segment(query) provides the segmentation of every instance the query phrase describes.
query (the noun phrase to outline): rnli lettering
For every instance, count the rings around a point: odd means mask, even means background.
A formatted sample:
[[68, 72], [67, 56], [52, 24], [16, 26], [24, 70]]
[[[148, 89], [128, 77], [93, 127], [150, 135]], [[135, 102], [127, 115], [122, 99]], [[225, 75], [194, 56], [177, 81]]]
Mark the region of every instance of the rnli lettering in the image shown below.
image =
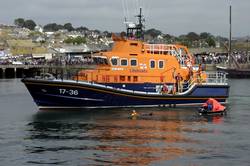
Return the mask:
[[146, 73], [149, 72], [145, 69], [130, 69], [130, 72], [135, 73]]
[[125, 70], [123, 68], [112, 68], [112, 71], [118, 71]]

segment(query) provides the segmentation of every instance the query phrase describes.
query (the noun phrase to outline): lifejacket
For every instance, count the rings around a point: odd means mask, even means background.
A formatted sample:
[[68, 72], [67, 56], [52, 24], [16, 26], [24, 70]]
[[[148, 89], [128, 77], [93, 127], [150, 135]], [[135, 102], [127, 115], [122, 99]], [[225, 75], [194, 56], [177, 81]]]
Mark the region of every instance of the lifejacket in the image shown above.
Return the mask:
[[183, 80], [183, 77], [179, 74], [177, 74], [176, 79], [177, 82], [179, 82]]
[[185, 63], [187, 67], [191, 67], [192, 65], [192, 63], [190, 59], [187, 59], [185, 62]]
[[168, 88], [166, 84], [164, 84], [162, 90], [162, 92], [166, 93], [167, 91], [168, 93]]
[[160, 79], [161, 82], [165, 81], [164, 80], [164, 76], [161, 76]]

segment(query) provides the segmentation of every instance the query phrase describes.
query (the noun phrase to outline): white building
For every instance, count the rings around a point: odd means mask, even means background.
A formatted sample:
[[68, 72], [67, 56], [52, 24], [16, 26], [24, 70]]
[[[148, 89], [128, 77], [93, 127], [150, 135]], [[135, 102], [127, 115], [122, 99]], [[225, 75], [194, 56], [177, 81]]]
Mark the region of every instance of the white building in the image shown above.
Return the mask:
[[42, 58], [46, 59], [50, 60], [48, 59], [52, 59], [53, 55], [52, 53], [42, 53], [40, 54], [32, 54], [32, 57], [36, 59]]
[[37, 31], [41, 33], [43, 33], [43, 27], [39, 25], [36, 25], [35, 27], [35, 31]]
[[45, 32], [46, 36], [49, 37], [53, 35], [54, 35], [55, 32]]

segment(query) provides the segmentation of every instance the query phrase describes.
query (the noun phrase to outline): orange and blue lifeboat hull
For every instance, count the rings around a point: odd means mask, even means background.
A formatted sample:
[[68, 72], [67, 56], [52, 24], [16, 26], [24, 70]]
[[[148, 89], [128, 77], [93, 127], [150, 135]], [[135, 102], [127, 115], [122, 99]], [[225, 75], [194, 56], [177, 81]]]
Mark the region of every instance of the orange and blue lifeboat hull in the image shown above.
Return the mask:
[[26, 86], [38, 107], [43, 108], [83, 108], [122, 107], [137, 107], [158, 106], [172, 104], [181, 104], [185, 105], [198, 104], [204, 103], [208, 98], [214, 98], [220, 102], [225, 102], [229, 95], [229, 85], [197, 85], [185, 92], [185, 93], [173, 95], [169, 94], [164, 94], [153, 92], [131, 90], [123, 88], [119, 88], [109, 85], [96, 84], [84, 82], [52, 80], [23, 79], [22, 81]]

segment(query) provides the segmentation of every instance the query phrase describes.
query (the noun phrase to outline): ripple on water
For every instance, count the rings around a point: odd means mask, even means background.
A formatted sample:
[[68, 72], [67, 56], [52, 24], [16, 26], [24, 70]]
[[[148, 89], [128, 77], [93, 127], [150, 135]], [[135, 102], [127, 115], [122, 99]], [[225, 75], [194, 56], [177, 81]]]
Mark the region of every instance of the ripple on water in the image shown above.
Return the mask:
[[[46, 156], [50, 154], [51, 158], [57, 156], [57, 154], [64, 154], [77, 155], [82, 154], [82, 158], [74, 159], [81, 164], [82, 160], [90, 164], [95, 164], [100, 165], [104, 164], [125, 165], [129, 164], [138, 165], [148, 164], [160, 161], [171, 160], [184, 156], [190, 156], [209, 152], [200, 145], [204, 143], [204, 140], [199, 138], [199, 135], [210, 134], [214, 131], [206, 128], [206, 120], [191, 116], [186, 119], [179, 112], [173, 111], [165, 112], [160, 110], [155, 112], [153, 116], [149, 117], [140, 118], [136, 120], [132, 120], [128, 118], [128, 112], [119, 112], [119, 116], [115, 113], [112, 118], [112, 113], [107, 117], [98, 116], [98, 111], [94, 116], [83, 114], [84, 119], [77, 112], [77, 116], [69, 119], [60, 117], [53, 120], [35, 117], [33, 122], [27, 124], [27, 134], [25, 138], [29, 143], [26, 144], [25, 151], [27, 155], [35, 155]], [[49, 156], [47, 160], [40, 161], [36, 160], [33, 161], [29, 160], [28, 163], [34, 162], [43, 163], [52, 163]], [[146, 112], [139, 110], [142, 115]]]
[[[0, 80], [0, 114], [0, 165], [114, 165], [198, 165], [232, 165], [249, 165], [249, 154], [250, 146], [249, 139], [250, 135], [249, 128], [250, 123], [249, 100], [250, 88], [248, 88], [249, 80], [230, 80], [230, 97], [227, 104], [228, 112], [227, 116], [217, 117], [203, 117], [197, 116], [195, 112], [196, 108], [179, 107], [174, 109], [170, 108], [136, 108], [136, 110], [141, 116], [136, 120], [128, 119], [131, 109], [106, 109], [77, 111], [41, 111], [35, 113], [36, 108], [30, 96], [20, 80]], [[149, 116], [151, 112], [153, 115]]]

